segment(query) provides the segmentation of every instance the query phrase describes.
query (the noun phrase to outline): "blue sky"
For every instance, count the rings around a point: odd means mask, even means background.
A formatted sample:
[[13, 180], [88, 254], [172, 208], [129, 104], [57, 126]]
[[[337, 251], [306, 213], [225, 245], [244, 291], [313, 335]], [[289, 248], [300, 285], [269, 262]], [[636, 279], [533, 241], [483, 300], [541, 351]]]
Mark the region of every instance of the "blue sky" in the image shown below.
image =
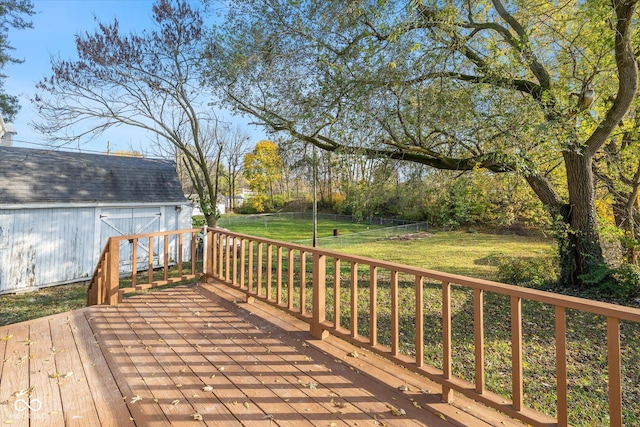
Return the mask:
[[[4, 71], [8, 77], [4, 88], [8, 93], [19, 97], [22, 108], [13, 123], [18, 133], [14, 138], [14, 146], [41, 148], [46, 144], [44, 137], [33, 130], [28, 124], [37, 119], [37, 114], [30, 105], [30, 99], [34, 96], [36, 83], [44, 77], [50, 74], [50, 57], [59, 55], [64, 59], [76, 59], [75, 42], [75, 35], [87, 32], [93, 33], [97, 27], [95, 16], [102, 22], [110, 22], [117, 18], [122, 32], [138, 31], [152, 26], [151, 20], [153, 0], [33, 0], [36, 13], [31, 19], [34, 25], [34, 29], [12, 30], [9, 35], [9, 43], [16, 48], [13, 55], [25, 61], [21, 64], [7, 66]], [[108, 140], [111, 150], [143, 150], [152, 136], [139, 130], [121, 126], [109, 131], [95, 140], [65, 149], [92, 152], [105, 152]], [[254, 143], [265, 137], [262, 132], [253, 127], [246, 127]], [[237, 124], [244, 125], [249, 120], [233, 119]], [[229, 117], [225, 112], [220, 112], [220, 117]]]

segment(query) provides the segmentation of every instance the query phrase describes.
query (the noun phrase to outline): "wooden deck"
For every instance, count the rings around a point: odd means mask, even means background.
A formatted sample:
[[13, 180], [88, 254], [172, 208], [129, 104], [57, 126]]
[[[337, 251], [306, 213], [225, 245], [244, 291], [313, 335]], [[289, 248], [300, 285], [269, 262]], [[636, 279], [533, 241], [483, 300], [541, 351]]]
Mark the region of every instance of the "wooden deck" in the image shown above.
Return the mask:
[[246, 304], [230, 289], [217, 285], [199, 285], [160, 291], [130, 298], [118, 306], [98, 306], [0, 328], [0, 426], [157, 426], [163, 425], [270, 426], [488, 426], [522, 425], [461, 397], [456, 397], [455, 406], [441, 403], [439, 386], [376, 356], [354, 347], [332, 336], [321, 342], [312, 338], [306, 324], [262, 303]]

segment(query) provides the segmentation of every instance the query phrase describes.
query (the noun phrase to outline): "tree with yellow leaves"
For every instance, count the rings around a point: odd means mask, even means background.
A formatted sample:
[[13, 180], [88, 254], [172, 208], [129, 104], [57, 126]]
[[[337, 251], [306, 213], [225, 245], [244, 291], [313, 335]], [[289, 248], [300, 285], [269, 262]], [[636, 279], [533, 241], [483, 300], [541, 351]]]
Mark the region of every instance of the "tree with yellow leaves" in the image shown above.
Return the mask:
[[250, 189], [256, 194], [257, 198], [264, 200], [265, 196], [269, 198], [271, 206], [275, 205], [274, 195], [276, 186], [282, 181], [282, 159], [279, 153], [277, 145], [273, 142], [268, 140], [262, 140], [257, 143], [253, 151], [245, 155], [244, 160], [244, 175], [248, 182]]

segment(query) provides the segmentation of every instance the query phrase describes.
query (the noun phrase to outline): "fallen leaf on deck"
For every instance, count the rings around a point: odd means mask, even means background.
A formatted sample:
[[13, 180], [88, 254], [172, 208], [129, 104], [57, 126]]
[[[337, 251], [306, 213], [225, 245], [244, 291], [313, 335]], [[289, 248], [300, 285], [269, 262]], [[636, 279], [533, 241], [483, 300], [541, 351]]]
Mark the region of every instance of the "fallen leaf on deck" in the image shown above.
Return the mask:
[[397, 409], [399, 408], [390, 407], [392, 415], [397, 416], [401, 416], [406, 415], [406, 411], [403, 409], [401, 408]]
[[213, 391], [213, 387], [211, 386], [206, 386], [201, 389], [204, 391], [210, 392]]
[[142, 400], [142, 398], [138, 395], [135, 396], [131, 399], [130, 404], [133, 404], [137, 402]]
[[348, 353], [348, 356], [355, 357], [353, 358], [357, 358], [361, 355], [356, 351], [352, 351], [354, 352]]
[[405, 384], [402, 385], [398, 387], [398, 390], [401, 391], [405, 392], [410, 390], [408, 386]]
[[14, 397], [20, 397], [26, 395], [30, 395], [32, 392], [35, 386], [33, 386], [19, 391], [18, 391], [13, 394]]
[[175, 400], [174, 400], [170, 403], [174, 406], [175, 406], [181, 402], [177, 399]]
[[219, 371], [221, 372], [225, 370], [225, 368], [223, 367], [219, 367], [218, 370]]
[[244, 402], [244, 404], [243, 404], [245, 408], [249, 409], [249, 404], [248, 402]]
[[195, 413], [191, 415], [194, 420], [198, 420], [202, 421], [203, 419], [202, 415], [198, 413]]
[[9, 334], [11, 335], [6, 335], [2, 337], [2, 341], [7, 341], [13, 337], [13, 334]]

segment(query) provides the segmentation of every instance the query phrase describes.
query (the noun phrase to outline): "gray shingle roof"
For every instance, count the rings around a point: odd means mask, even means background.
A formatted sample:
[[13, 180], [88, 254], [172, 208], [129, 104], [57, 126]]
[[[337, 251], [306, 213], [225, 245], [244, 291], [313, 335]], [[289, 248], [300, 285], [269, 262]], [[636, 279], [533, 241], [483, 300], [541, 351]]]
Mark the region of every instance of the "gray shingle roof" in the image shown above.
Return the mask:
[[0, 147], [0, 209], [2, 204], [65, 203], [147, 203], [151, 202], [186, 203], [177, 175], [174, 162], [166, 160], [42, 150], [14, 147]]

